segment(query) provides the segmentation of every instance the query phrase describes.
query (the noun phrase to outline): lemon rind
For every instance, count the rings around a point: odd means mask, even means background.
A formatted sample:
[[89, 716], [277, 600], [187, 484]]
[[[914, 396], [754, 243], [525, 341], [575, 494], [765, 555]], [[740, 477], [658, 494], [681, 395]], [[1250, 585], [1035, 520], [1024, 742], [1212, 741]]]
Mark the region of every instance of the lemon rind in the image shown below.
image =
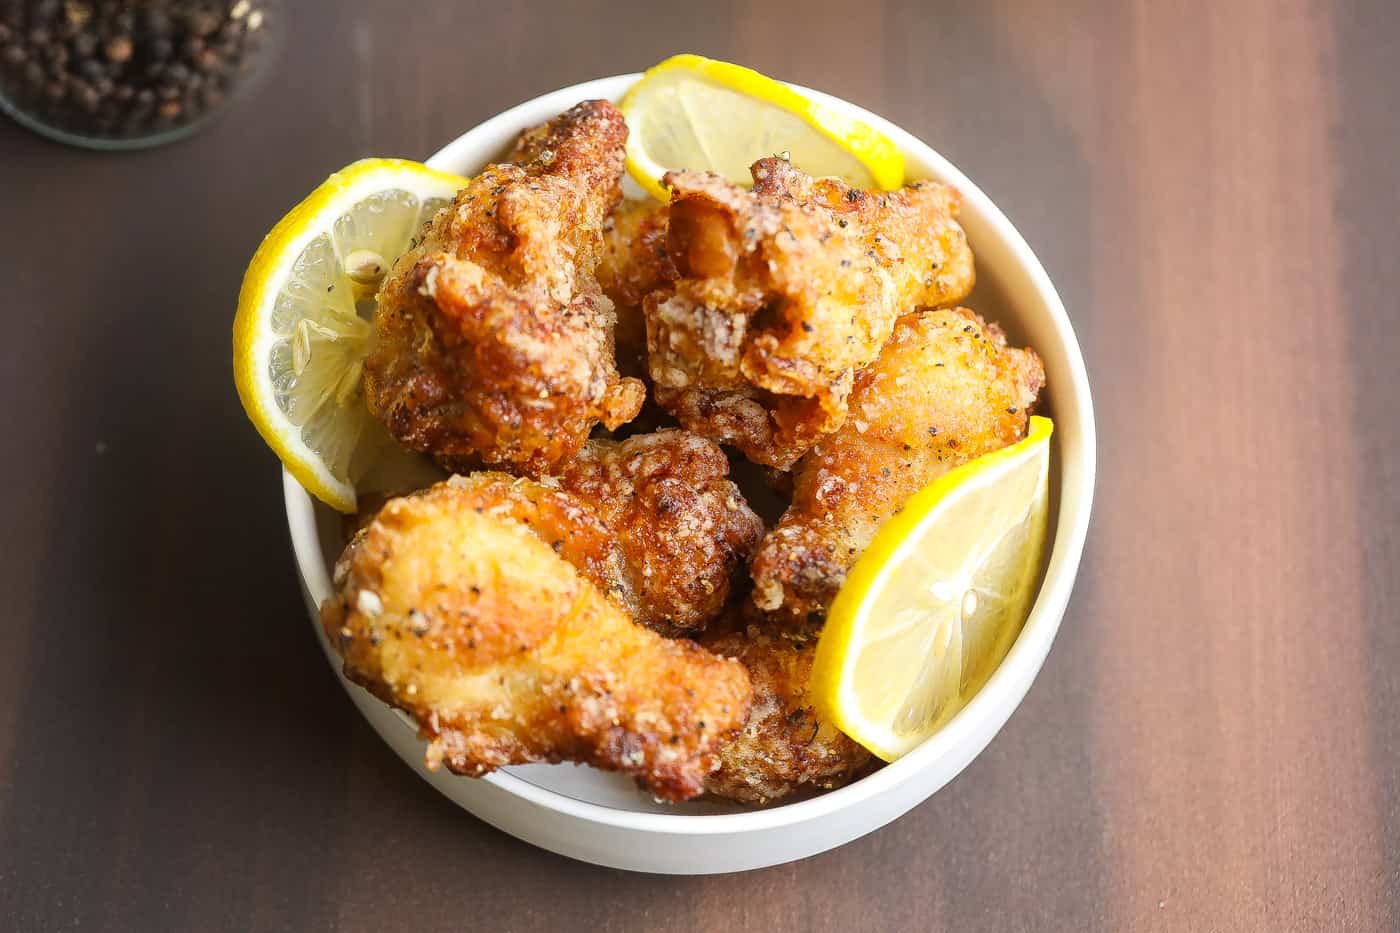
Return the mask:
[[941, 508], [955, 490], [961, 490], [969, 481], [981, 486], [992, 483], [1025, 458], [1041, 456], [1046, 458], [1037, 487], [1037, 498], [1047, 493], [1049, 441], [1054, 429], [1051, 419], [1033, 415], [1025, 439], [951, 470], [912, 496], [898, 514], [883, 525], [868, 548], [852, 568], [828, 611], [828, 622], [818, 642], [811, 675], [812, 696], [818, 714], [887, 763], [898, 759], [928, 738], [931, 733], [899, 740], [885, 726], [850, 714], [859, 707], [850, 693], [851, 674], [857, 655], [850, 649], [867, 618], [863, 603], [901, 562], [910, 543], [926, 524], [937, 521]]
[[628, 174], [655, 199], [669, 202], [669, 190], [661, 184], [657, 169], [663, 174], [668, 168], [636, 157], [639, 147], [632, 144], [640, 135], [638, 126], [632, 125], [639, 114], [636, 104], [649, 79], [675, 71], [687, 71], [793, 114], [850, 154], [864, 166], [882, 190], [895, 190], [903, 184], [905, 173], [903, 154], [895, 142], [859, 118], [849, 116], [804, 95], [786, 84], [747, 67], [690, 53], [683, 53], [671, 57], [648, 69], [623, 97], [619, 107], [633, 129], [626, 150]]
[[354, 512], [357, 502], [354, 486], [332, 474], [321, 459], [302, 440], [300, 430], [275, 403], [266, 365], [276, 336], [265, 325], [273, 300], [308, 243], [330, 227], [317, 221], [324, 217], [337, 218], [375, 192], [398, 187], [420, 197], [450, 197], [468, 180], [415, 162], [396, 159], [364, 159], [351, 164], [333, 174], [290, 211], [264, 237], [249, 264], [241, 285], [233, 333], [234, 383], [242, 405], [258, 433], [302, 486], [317, 498], [341, 512]]

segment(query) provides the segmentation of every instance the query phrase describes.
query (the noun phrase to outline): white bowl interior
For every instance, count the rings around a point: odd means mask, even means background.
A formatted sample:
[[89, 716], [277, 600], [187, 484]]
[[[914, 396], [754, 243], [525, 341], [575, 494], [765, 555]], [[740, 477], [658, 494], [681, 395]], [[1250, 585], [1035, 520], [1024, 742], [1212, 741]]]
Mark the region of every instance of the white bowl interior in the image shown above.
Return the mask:
[[[829, 95], [806, 91], [837, 109], [848, 111], [885, 131], [903, 147], [910, 179], [931, 178], [954, 185], [965, 195], [961, 221], [976, 255], [978, 285], [965, 304], [1004, 327], [1014, 344], [1033, 346], [1044, 360], [1048, 383], [1040, 409], [1054, 418], [1051, 532], [1045, 572], [1038, 600], [1016, 644], [980, 694], [941, 731], [906, 757], [840, 790], [759, 811], [731, 804], [705, 800], [673, 805], [658, 803], [623, 776], [570, 765], [530, 765], [509, 768], [481, 779], [548, 808], [604, 823], [671, 833], [694, 833], [791, 824], [858, 803], [923, 773], [939, 775], [934, 790], [957, 773], [989, 740], [1019, 702], [1047, 654], [1067, 602], [1087, 529], [1094, 474], [1094, 428], [1087, 380], [1080, 352], [1065, 311], [1039, 262], [1005, 217], [966, 177], [932, 149], [886, 121]], [[508, 148], [517, 133], [586, 98], [618, 99], [638, 76], [625, 74], [546, 94], [489, 120], [439, 151], [428, 163], [461, 174], [472, 174]], [[331, 594], [330, 570], [343, 545], [342, 516], [310, 498], [289, 475], [284, 476], [294, 548], [309, 603], [314, 607]], [[421, 744], [408, 720], [366, 696], [355, 698], [377, 729], [422, 773]], [[371, 482], [400, 488], [407, 479], [420, 486], [440, 475], [419, 459], [395, 456], [381, 464]], [[451, 797], [455, 783], [473, 779], [433, 775], [428, 779]], [[338, 672], [340, 665], [322, 636], [323, 647]], [[628, 179], [630, 196], [642, 196]]]

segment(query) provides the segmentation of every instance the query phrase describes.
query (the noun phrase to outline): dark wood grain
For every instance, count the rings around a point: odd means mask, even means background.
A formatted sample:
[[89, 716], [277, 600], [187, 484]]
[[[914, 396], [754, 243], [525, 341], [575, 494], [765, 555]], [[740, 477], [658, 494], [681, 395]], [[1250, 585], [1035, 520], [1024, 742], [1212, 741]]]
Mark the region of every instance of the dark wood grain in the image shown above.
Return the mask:
[[[1397, 260], [1400, 10], [1381, 0], [1348, 6], [1298, 0], [932, 4], [903, 0], [821, 3], [415, 4], [407, 15], [373, 2], [297, 4], [289, 50], [267, 86], [203, 134], [166, 149], [115, 157], [75, 152], [0, 123], [0, 268], [4, 278], [0, 378], [6, 553], [0, 569], [0, 929], [804, 930], [1395, 930], [1400, 920], [1400, 264]], [[265, 228], [331, 169], [366, 153], [420, 157], [493, 112], [557, 86], [643, 67], [679, 49], [728, 58], [862, 102], [926, 139], [967, 170], [1010, 215], [1042, 257], [1077, 322], [1095, 389], [1101, 439], [1098, 502], [1082, 573], [1058, 644], [1024, 705], [985, 754], [932, 800], [881, 832], [802, 863], [724, 878], [656, 878], [592, 868], [532, 849], [459, 812], [399, 764], [342, 697], [306, 625], [287, 550], [275, 461], [244, 422], [228, 373], [230, 314], [243, 266]]]

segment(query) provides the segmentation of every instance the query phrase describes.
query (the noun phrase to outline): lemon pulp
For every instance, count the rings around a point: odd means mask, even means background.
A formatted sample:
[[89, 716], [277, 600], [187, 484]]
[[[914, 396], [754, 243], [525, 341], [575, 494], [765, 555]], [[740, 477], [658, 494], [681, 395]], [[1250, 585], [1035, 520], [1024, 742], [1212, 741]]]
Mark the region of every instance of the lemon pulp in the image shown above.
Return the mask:
[[761, 157], [786, 153], [796, 166], [815, 176], [838, 176], [858, 188], [893, 189], [903, 182], [903, 157], [895, 143], [865, 123], [808, 98], [780, 82], [741, 66], [688, 54], [675, 56], [651, 68], [626, 95], [620, 105], [629, 125], [628, 168], [634, 180], [654, 196], [665, 201], [669, 197], [661, 179], [667, 170], [682, 169], [715, 171], [738, 185], [751, 186], [750, 165]]
[[365, 159], [332, 176], [278, 224], [260, 246], [245, 275], [234, 332], [235, 378], [246, 412], [264, 438], [308, 491], [339, 510], [350, 511], [356, 507], [354, 484], [387, 440], [387, 435], [368, 412], [362, 389], [363, 362], [370, 341], [374, 291], [396, 258], [408, 249], [414, 236], [464, 181], [411, 162]]
[[854, 567], [832, 606], [817, 649], [812, 681], [818, 709], [852, 737], [886, 760], [896, 759], [932, 735], [968, 703], [997, 668], [1020, 632], [1036, 593], [1048, 516], [1049, 419], [1036, 417], [1025, 440], [954, 469], [914, 496], [881, 531]]

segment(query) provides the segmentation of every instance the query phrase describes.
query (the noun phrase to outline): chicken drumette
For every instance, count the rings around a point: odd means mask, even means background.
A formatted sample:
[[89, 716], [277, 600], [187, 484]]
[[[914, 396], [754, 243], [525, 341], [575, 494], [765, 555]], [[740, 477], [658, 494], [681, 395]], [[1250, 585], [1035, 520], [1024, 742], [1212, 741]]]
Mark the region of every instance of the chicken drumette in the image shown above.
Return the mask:
[[1001, 330], [965, 308], [913, 313], [901, 318], [877, 361], [858, 376], [850, 401], [850, 417], [841, 429], [821, 442], [795, 466], [793, 501], [775, 528], [766, 535], [752, 562], [753, 602], [763, 611], [790, 616], [823, 615], [849, 570], [881, 526], [917, 491], [954, 467], [1019, 440], [1025, 434], [1029, 412], [1044, 382], [1044, 368], [1034, 351], [1009, 347]]
[[618, 441], [594, 439], [557, 476], [561, 487], [591, 505], [611, 531], [623, 557], [626, 579], [620, 596], [638, 621], [667, 635], [697, 633], [724, 610], [737, 580], [765, 529], [761, 519], [750, 509], [738, 487], [728, 479], [729, 461], [712, 441], [673, 428]]
[[952, 304], [970, 292], [974, 277], [971, 251], [955, 218], [961, 201], [955, 189], [935, 182], [917, 182], [894, 192], [865, 192], [833, 178], [813, 178], [774, 156], [753, 164], [754, 188], [749, 192], [711, 173], [673, 171], [664, 178], [672, 190], [667, 241], [678, 279], [648, 295], [644, 303], [650, 370], [658, 400], [690, 430], [737, 446], [754, 462], [785, 469], [846, 420], [848, 396], [856, 374], [876, 358], [901, 312]]
[[765, 527], [728, 476], [729, 461], [713, 442], [673, 428], [620, 441], [594, 439], [558, 473], [535, 481], [488, 470], [447, 480], [460, 501], [487, 514], [510, 518], [526, 526], [644, 625], [666, 635], [694, 634], [722, 613]]
[[335, 568], [336, 594], [321, 607], [324, 631], [343, 656], [346, 676], [413, 717], [428, 744], [427, 764], [474, 776], [517, 763], [576, 761], [633, 775], [658, 797], [678, 801], [701, 793], [703, 778], [718, 765], [717, 745], [744, 722], [752, 693], [744, 667], [685, 640], [667, 639], [633, 622], [618, 605], [510, 512], [485, 509], [477, 492], [446, 482], [417, 495], [391, 500], [371, 523], [356, 535]]
[[599, 421], [613, 429], [636, 416], [646, 391], [639, 379], [619, 377], [614, 358], [614, 309], [594, 277], [603, 249], [603, 225], [621, 196], [620, 181], [627, 128], [619, 111], [606, 101], [581, 103], [544, 126], [525, 134], [517, 153], [523, 162], [487, 166], [433, 219], [419, 244], [398, 260], [380, 289], [365, 383], [369, 406], [400, 442], [455, 470], [487, 464], [537, 475], [576, 453]]

